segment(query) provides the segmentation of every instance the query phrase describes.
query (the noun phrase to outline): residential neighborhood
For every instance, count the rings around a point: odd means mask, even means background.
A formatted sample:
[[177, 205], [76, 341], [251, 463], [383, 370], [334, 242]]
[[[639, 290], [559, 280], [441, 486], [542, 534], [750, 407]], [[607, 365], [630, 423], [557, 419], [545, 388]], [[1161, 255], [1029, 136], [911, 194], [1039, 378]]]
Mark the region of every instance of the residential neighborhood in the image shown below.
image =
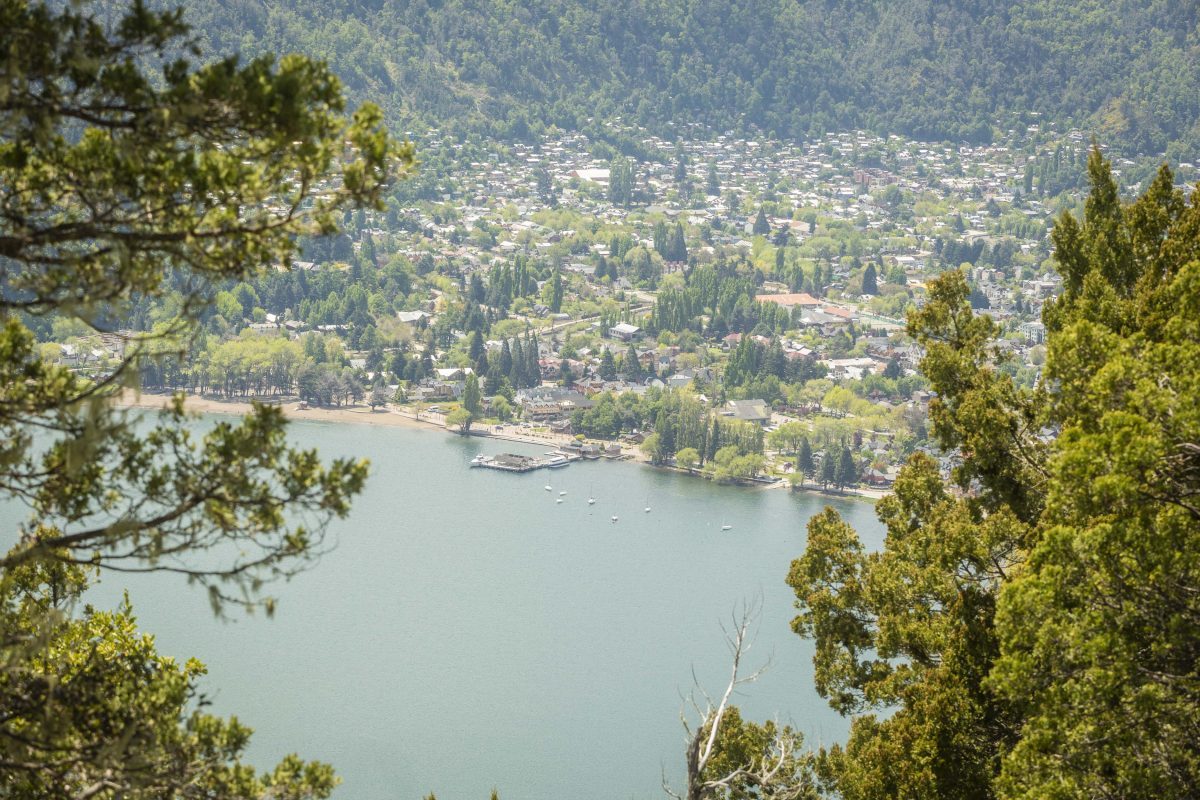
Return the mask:
[[[738, 458], [761, 457], [724, 477], [821, 481], [821, 460], [846, 451], [854, 466], [836, 484], [887, 486], [914, 449], [926, 450], [953, 468], [928, 437], [931, 396], [918, 369], [924, 351], [905, 331], [905, 315], [925, 304], [930, 281], [952, 270], [962, 274], [975, 312], [993, 319], [1001, 369], [1019, 386], [1035, 386], [1045, 354], [1041, 308], [1062, 289], [1050, 255], [1053, 217], [1079, 208], [1081, 188], [1051, 186], [1065, 164], [1082, 164], [1088, 145], [1077, 132], [1042, 132], [1035, 124], [992, 146], [934, 145], [859, 132], [832, 134], [802, 145], [702, 133], [675, 142], [618, 128], [626, 153], [579, 134], [560, 134], [531, 143], [457, 142], [436, 132], [418, 144], [430, 161], [410, 184], [399, 184], [385, 211], [347, 217], [350, 234], [302, 242], [296, 259], [219, 293], [201, 356], [182, 362], [162, 357], [142, 369], [145, 388], [235, 397], [298, 398], [308, 404], [404, 408], [440, 403], [454, 411], [474, 383], [480, 395], [469, 420], [520, 421], [564, 436], [637, 445], [656, 464], [675, 465], [678, 451], [696, 444], [698, 466], [715, 468], [722, 435], [737, 441]], [[44, 332], [48, 356], [74, 369], [99, 374], [143, 333], [127, 329], [101, 337], [63, 328]], [[662, 398], [686, 394], [708, 433], [698, 439], [663, 442], [663, 426], [679, 425]], [[797, 424], [813, 457], [799, 460], [798, 447]], [[1140, 165], [1120, 162], [1135, 182]]]

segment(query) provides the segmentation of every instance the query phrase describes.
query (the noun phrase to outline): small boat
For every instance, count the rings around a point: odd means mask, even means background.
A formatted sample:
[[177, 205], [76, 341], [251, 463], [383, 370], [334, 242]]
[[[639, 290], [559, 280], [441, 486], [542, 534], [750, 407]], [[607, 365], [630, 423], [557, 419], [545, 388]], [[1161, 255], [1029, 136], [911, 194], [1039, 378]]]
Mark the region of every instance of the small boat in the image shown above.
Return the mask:
[[548, 492], [552, 491], [552, 486], [548, 484], [544, 487], [544, 490]]
[[647, 498], [645, 507], [644, 508], [644, 512], [646, 513], [650, 513], [651, 511], [651, 506], [650, 506], [648, 498]]
[[569, 459], [563, 454], [555, 452], [545, 454], [550, 457], [544, 462], [545, 466], [554, 469], [565, 467], [569, 464]]
[[722, 531], [727, 531], [732, 529], [732, 525], [725, 524], [721, 528]]
[[596, 500], [593, 498], [589, 497], [588, 501], [587, 501], [589, 505], [591, 505], [595, 504]]
[[559, 498], [555, 500], [557, 504], [560, 504], [564, 502], [562, 498]]
[[566, 495], [567, 493], [568, 492], [564, 490], [559, 492], [559, 496], [561, 497]]
[[614, 515], [611, 517], [611, 521], [615, 523], [616, 522], [618, 521], [618, 516], [616, 515]]

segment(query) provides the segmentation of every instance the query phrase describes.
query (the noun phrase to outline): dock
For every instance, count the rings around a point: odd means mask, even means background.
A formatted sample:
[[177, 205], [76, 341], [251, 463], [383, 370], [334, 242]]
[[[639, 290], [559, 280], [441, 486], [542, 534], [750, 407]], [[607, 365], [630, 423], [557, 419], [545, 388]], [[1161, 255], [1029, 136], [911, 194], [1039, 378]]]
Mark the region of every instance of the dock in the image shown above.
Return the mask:
[[472, 468], [476, 467], [494, 469], [509, 472], [523, 473], [545, 468], [553, 469], [567, 466], [571, 461], [579, 457], [557, 452], [546, 453], [543, 458], [510, 453], [502, 453], [494, 456], [478, 455], [469, 463]]

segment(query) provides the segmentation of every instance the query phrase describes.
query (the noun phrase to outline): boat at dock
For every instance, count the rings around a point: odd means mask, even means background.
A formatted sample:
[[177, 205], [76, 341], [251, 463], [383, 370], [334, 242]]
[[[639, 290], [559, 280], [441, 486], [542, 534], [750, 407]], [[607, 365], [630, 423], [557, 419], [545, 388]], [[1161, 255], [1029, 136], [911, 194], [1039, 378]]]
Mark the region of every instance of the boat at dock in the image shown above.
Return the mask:
[[[548, 458], [542, 458], [510, 453], [502, 453], [492, 456], [482, 454], [476, 455], [469, 463], [470, 468], [479, 467], [511, 472], [523, 473], [543, 468], [550, 468], [554, 469], [567, 466], [572, 459], [561, 453], [549, 454]], [[553, 488], [548, 484], [545, 489], [550, 492]]]

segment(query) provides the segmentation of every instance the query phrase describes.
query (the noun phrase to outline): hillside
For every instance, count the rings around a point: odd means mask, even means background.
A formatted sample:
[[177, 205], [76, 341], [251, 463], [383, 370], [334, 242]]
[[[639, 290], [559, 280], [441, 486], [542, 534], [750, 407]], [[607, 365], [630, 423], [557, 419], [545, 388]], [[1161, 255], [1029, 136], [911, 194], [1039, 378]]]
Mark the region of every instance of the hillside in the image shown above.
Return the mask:
[[329, 60], [357, 99], [375, 99], [401, 125], [465, 126], [516, 138], [547, 124], [580, 129], [591, 119], [632, 121], [659, 130], [694, 121], [720, 129], [756, 127], [789, 138], [853, 127], [930, 139], [986, 141], [994, 124], [1045, 122], [1078, 126], [1126, 152], [1159, 152], [1176, 141], [1175, 157], [1186, 158], [1200, 137], [1200, 4], [1159, 1], [1035, 0], [1021, 3], [996, 0], [878, 0], [852, 3], [829, 0], [614, 0], [600, 5], [573, 0], [532, 0], [521, 4], [496, 0], [295, 0], [198, 0], [186, 6], [208, 52], [300, 51]]

